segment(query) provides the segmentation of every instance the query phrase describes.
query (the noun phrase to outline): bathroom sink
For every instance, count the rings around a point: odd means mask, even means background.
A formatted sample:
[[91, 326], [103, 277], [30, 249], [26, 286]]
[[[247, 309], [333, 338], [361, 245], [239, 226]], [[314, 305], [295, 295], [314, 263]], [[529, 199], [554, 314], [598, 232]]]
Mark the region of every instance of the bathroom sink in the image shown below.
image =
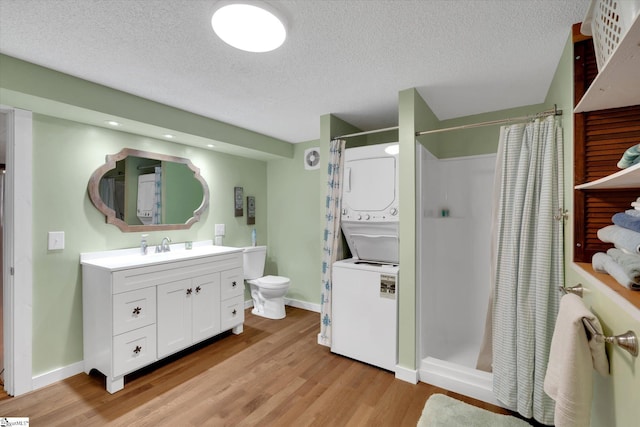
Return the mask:
[[193, 248], [189, 250], [185, 249], [184, 244], [175, 244], [171, 245], [171, 251], [167, 252], [155, 253], [155, 246], [149, 247], [146, 255], [141, 254], [139, 248], [135, 248], [101, 252], [85, 253], [81, 254], [81, 263], [92, 265], [110, 270], [118, 270], [127, 268], [158, 264], [166, 262], [196, 258], [213, 255], [225, 254], [229, 254], [242, 251], [244, 249], [240, 248], [221, 246], [215, 246], [207, 241], [193, 244]]

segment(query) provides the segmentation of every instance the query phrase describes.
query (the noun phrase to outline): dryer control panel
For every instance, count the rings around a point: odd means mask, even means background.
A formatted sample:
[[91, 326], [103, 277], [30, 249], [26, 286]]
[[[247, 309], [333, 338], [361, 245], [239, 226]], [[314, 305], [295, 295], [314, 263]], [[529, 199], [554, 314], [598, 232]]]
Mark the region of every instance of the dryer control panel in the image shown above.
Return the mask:
[[399, 210], [397, 206], [393, 206], [383, 211], [358, 211], [347, 208], [343, 208], [342, 213], [342, 221], [374, 221], [378, 222], [395, 221], [399, 221]]

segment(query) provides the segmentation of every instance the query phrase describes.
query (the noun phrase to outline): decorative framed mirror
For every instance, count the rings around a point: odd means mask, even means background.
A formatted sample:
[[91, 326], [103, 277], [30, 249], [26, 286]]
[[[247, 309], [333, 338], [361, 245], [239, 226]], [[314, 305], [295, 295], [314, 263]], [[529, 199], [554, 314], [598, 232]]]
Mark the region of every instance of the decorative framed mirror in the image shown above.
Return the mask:
[[88, 186], [89, 197], [96, 208], [105, 215], [107, 223], [115, 225], [124, 232], [189, 229], [209, 206], [209, 189], [199, 170], [189, 159], [126, 148], [117, 153], [106, 156], [106, 162], [95, 171], [90, 178]]

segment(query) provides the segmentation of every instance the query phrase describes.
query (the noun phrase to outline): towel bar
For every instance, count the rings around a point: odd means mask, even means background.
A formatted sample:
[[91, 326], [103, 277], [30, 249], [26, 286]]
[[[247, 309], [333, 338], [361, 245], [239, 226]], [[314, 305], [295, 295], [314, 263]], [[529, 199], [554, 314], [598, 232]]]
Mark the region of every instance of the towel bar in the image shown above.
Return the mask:
[[579, 297], [583, 297], [584, 292], [584, 288], [581, 284], [577, 284], [576, 286], [566, 288], [568, 287], [559, 286], [559, 290], [564, 294], [571, 293], [573, 293], [579, 296]]
[[[639, 352], [638, 347], [638, 340], [636, 334], [630, 330], [623, 334], [612, 336], [606, 336], [598, 332], [594, 326], [588, 318], [582, 318], [584, 326], [591, 336], [595, 337], [596, 341], [614, 344], [629, 352], [632, 356], [637, 357]], [[559, 285], [559, 290], [564, 294], [573, 293], [582, 298], [584, 289], [582, 285], [579, 284], [572, 287], [567, 288]]]
[[583, 318], [582, 320], [585, 327], [591, 335], [595, 337], [596, 341], [601, 342], [603, 341], [608, 343], [615, 344], [627, 351], [634, 357], [638, 357], [638, 342], [636, 334], [630, 330], [623, 334], [612, 336], [606, 336], [597, 332], [594, 326], [588, 318]]

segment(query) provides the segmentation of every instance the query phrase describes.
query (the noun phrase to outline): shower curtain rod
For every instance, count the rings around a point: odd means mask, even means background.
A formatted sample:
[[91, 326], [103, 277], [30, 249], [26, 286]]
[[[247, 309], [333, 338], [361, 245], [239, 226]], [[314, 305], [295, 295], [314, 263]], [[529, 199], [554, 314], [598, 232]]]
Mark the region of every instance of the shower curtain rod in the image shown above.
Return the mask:
[[374, 130], [361, 132], [350, 134], [333, 137], [332, 139], [337, 139], [353, 137], [383, 132], [392, 130], [396, 130], [400, 127], [396, 126], [395, 126], [393, 127], [386, 128]]
[[562, 115], [562, 110], [558, 110], [556, 105], [551, 109], [540, 112], [533, 115], [489, 121], [465, 125], [456, 126], [447, 128], [428, 130], [426, 131], [416, 132], [416, 136], [449, 131], [467, 129], [492, 125], [508, 124], [510, 123], [526, 121], [553, 115]]

